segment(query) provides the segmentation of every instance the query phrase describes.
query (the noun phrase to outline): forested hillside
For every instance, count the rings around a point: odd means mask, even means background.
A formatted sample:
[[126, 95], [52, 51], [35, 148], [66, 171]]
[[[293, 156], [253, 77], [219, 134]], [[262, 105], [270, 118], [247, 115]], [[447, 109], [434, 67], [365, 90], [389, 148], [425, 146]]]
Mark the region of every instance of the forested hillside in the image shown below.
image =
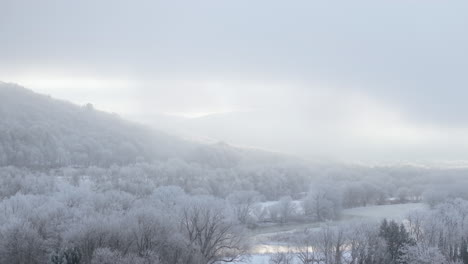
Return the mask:
[[117, 115], [107, 113], [94, 109], [92, 105], [78, 106], [68, 102], [54, 99], [49, 96], [38, 94], [17, 85], [0, 82], [0, 166], [8, 165], [40, 169], [48, 169], [68, 166], [81, 167], [95, 166], [102, 167], [108, 167], [112, 165], [126, 165], [138, 162], [152, 162], [156, 160], [167, 160], [171, 158], [176, 158], [211, 167], [231, 167], [255, 158], [256, 164], [265, 162], [270, 163], [280, 160], [275, 155], [252, 150], [246, 150], [236, 149], [225, 144], [203, 145], [180, 139], [141, 125], [124, 120]]
[[[132, 192], [155, 189], [160, 186], [175, 185], [182, 187], [188, 193], [213, 195], [219, 197], [226, 197], [232, 192], [244, 190], [256, 191], [265, 199], [274, 201], [287, 195], [295, 199], [303, 198], [310, 191], [312, 183], [319, 183], [322, 191], [333, 193], [329, 200], [343, 199], [339, 206], [347, 208], [387, 202], [388, 197], [399, 197], [403, 200], [419, 200], [425, 192], [434, 192], [433, 199], [437, 199], [437, 195], [445, 197], [445, 189], [450, 188], [451, 192], [460, 193], [449, 181], [441, 181], [442, 177], [463, 181], [466, 169], [438, 169], [419, 167], [368, 167], [306, 162], [284, 155], [251, 149], [236, 148], [225, 143], [203, 144], [184, 140], [123, 119], [116, 115], [94, 109], [91, 104], [80, 106], [39, 94], [17, 85], [0, 82], [0, 167], [10, 166], [17, 167], [12, 171], [3, 169], [4, 174], [18, 174], [19, 169], [34, 172], [40, 172], [58, 177], [92, 180], [102, 184], [113, 183], [113, 187]], [[433, 184], [441, 184], [447, 188], [433, 189]]]
[[116, 115], [106, 113], [93, 109], [91, 104], [82, 107], [63, 101], [55, 100], [50, 97], [38, 94], [13, 84], [0, 83], [0, 165], [11, 165], [24, 167], [45, 168], [68, 166], [108, 166], [114, 164], [125, 164], [174, 156], [190, 147], [188, 143], [180, 141], [174, 138], [123, 120]]
[[94, 109], [91, 104], [79, 106], [44, 95], [39, 94], [17, 85], [0, 82], [0, 167], [11, 166], [31, 172], [40, 171], [49, 175], [64, 177], [71, 175], [80, 178], [105, 179], [111, 177], [124, 177], [135, 182], [146, 180], [146, 188], [168, 185], [179, 185], [189, 192], [207, 193], [219, 196], [225, 196], [235, 189], [258, 189], [270, 200], [282, 195], [302, 192], [306, 190], [305, 179], [310, 176], [309, 169], [302, 161], [283, 155], [251, 149], [235, 148], [225, 143], [211, 144], [203, 144], [184, 140], [121, 118], [115, 114], [111, 114]]

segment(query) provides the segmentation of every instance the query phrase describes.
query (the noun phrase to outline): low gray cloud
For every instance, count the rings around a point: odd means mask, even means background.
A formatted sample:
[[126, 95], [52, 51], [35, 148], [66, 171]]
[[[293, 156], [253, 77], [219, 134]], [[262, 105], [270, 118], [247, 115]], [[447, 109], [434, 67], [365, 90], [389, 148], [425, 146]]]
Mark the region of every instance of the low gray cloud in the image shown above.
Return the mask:
[[80, 103], [93, 102], [100, 108], [157, 125], [180, 132], [186, 130], [207, 137], [307, 156], [319, 155], [345, 159], [381, 160], [464, 159], [467, 145], [464, 133], [468, 126], [467, 105], [468, 33], [467, 3], [463, 1], [372, 1], [326, 2], [298, 1], [291, 3], [280, 1], [74, 1], [20, 1], [3, 0], [0, 21], [0, 79], [23, 84], [35, 90]]

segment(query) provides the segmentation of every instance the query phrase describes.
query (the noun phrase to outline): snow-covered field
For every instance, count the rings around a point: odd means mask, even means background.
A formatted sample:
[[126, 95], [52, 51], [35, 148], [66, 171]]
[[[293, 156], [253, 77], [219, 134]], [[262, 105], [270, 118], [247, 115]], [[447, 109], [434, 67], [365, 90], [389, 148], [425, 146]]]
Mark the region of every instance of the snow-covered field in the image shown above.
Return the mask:
[[343, 219], [351, 218], [349, 219], [357, 218], [361, 218], [375, 220], [379, 221], [385, 218], [390, 219], [399, 220], [403, 220], [407, 216], [409, 212], [416, 210], [425, 209], [427, 205], [420, 203], [410, 203], [406, 204], [400, 204], [386, 205], [376, 206], [362, 207], [347, 209], [343, 211]]
[[[251, 259], [238, 263], [263, 264], [267, 264], [271, 254], [275, 252], [287, 251], [288, 249], [287, 245], [273, 241], [272, 237], [284, 234], [291, 233], [302, 230], [306, 228], [311, 229], [318, 229], [324, 223], [300, 223], [296, 224], [292, 224], [278, 225], [260, 228], [252, 231], [250, 238], [253, 244], [251, 255]], [[425, 209], [426, 205], [419, 203], [411, 203], [407, 204], [401, 204], [374, 206], [362, 207], [347, 209], [343, 211], [342, 218], [341, 220], [330, 222], [327, 224], [336, 224], [351, 221], [355, 221], [360, 219], [365, 220], [371, 220], [380, 221], [385, 218], [399, 221], [403, 220], [411, 211]]]

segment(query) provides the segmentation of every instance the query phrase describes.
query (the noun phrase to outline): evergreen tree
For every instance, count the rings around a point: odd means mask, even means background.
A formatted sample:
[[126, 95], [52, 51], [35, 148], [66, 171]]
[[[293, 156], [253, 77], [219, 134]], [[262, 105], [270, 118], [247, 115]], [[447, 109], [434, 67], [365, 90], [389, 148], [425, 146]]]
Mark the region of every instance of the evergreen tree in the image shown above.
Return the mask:
[[80, 264], [81, 260], [81, 252], [76, 248], [69, 248], [53, 253], [51, 256], [49, 264]]
[[464, 237], [462, 240], [460, 251], [460, 259], [462, 260], [463, 264], [468, 264], [468, 244], [466, 239]]
[[399, 264], [404, 264], [404, 261], [400, 260], [403, 254], [403, 251], [407, 246], [414, 245], [414, 241], [410, 238], [409, 234], [403, 224], [399, 225], [392, 219], [389, 223], [385, 218], [380, 227], [379, 236], [385, 240], [390, 259], [390, 263]]

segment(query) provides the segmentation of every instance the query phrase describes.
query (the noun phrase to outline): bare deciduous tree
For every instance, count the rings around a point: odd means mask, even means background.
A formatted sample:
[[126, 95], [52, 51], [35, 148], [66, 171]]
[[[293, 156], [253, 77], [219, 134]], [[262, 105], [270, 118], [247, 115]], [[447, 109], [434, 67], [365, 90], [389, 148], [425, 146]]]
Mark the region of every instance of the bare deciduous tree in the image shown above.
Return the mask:
[[232, 219], [227, 210], [226, 204], [219, 200], [211, 197], [197, 197], [183, 208], [181, 226], [184, 234], [186, 235], [191, 247], [202, 257], [203, 263], [210, 264], [218, 262], [233, 262], [243, 257], [247, 252], [247, 245], [244, 238], [242, 228]]

